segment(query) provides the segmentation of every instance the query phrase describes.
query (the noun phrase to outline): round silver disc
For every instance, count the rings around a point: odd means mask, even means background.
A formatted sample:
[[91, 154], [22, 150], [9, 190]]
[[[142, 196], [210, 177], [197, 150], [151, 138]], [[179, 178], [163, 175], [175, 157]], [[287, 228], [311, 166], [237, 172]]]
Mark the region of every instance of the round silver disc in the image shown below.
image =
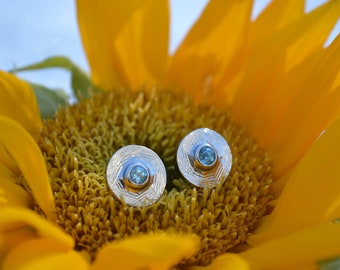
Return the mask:
[[162, 161], [156, 153], [150, 149], [139, 145], [129, 145], [118, 149], [111, 158], [107, 166], [106, 175], [108, 184], [115, 196], [119, 199], [123, 199], [125, 203], [131, 206], [147, 206], [152, 204], [158, 200], [164, 191], [167, 179], [166, 178], [166, 170]]
[[206, 128], [201, 128], [193, 131], [184, 137], [179, 146], [177, 152], [177, 162], [179, 170], [185, 179], [195, 186], [203, 188], [211, 188], [217, 186], [219, 183], [224, 181], [228, 176], [232, 166], [232, 154], [229, 146], [226, 140], [218, 133], [213, 130]]

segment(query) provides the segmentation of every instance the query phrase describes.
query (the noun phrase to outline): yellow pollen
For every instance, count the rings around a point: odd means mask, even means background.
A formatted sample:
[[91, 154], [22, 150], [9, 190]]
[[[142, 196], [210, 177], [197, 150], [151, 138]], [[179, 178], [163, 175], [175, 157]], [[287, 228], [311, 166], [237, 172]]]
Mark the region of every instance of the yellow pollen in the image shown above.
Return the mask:
[[[233, 124], [227, 111], [204, 105], [198, 105], [183, 97], [168, 92], [155, 89], [151, 91], [131, 92], [125, 89], [118, 89], [113, 92], [96, 95], [75, 105], [60, 109], [54, 119], [45, 120], [39, 144], [46, 160], [57, 210], [57, 218], [56, 223], [75, 239], [76, 249], [88, 253], [93, 260], [100, 247], [106, 243], [134, 235], [160, 231], [197, 234], [201, 239], [201, 248], [196, 256], [180, 264], [182, 265], [207, 265], [217, 256], [244, 242], [255, 227], [259, 219], [270, 211], [268, 204], [272, 198], [269, 192], [271, 181], [271, 165], [266, 155], [249, 135], [244, 127]], [[146, 208], [139, 208], [127, 206], [114, 197], [106, 182], [106, 166], [113, 153], [121, 147], [130, 144], [143, 145], [155, 151], [164, 162], [167, 172], [167, 188], [158, 202]], [[233, 156], [233, 164], [230, 174], [225, 182], [212, 190], [193, 188], [179, 174], [176, 164], [176, 155], [177, 147], [182, 138], [191, 131], [201, 127], [207, 127], [220, 133], [229, 143]]]

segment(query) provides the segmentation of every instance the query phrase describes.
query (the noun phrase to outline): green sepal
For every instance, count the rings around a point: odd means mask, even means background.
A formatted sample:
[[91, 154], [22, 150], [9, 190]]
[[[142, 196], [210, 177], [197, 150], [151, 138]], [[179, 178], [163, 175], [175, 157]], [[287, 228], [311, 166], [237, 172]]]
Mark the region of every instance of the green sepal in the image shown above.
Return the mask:
[[55, 89], [50, 89], [44, 86], [38, 84], [30, 83], [29, 83], [33, 90], [37, 99], [38, 104], [40, 112], [42, 118], [46, 118], [53, 117], [60, 106], [65, 107], [68, 103], [68, 98], [66, 94], [63, 90]]
[[91, 82], [89, 77], [81, 68], [74, 64], [71, 60], [66, 57], [60, 56], [54, 56], [56, 57], [51, 57], [44, 60], [40, 62], [23, 67], [13, 70], [14, 72], [27, 71], [37, 70], [49, 68], [60, 68], [68, 70], [71, 74], [71, 82], [72, 90], [76, 98], [79, 100], [90, 97], [90, 95], [98, 91], [98, 90]]

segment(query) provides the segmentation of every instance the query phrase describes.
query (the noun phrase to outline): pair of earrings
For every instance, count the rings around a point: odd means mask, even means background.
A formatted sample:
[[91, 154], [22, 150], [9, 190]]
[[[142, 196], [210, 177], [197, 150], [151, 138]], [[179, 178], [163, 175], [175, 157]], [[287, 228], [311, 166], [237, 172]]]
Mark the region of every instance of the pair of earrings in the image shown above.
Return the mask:
[[[129, 145], [119, 149], [111, 158], [108, 164], [106, 173], [108, 185], [117, 198], [124, 199], [125, 203], [132, 206], [146, 206], [150, 205], [158, 200], [162, 194], [166, 185], [167, 179], [165, 166], [159, 156], [152, 150], [143, 146], [137, 145]], [[179, 170], [185, 179], [193, 185], [202, 188], [211, 188], [215, 186], [226, 179], [230, 171], [232, 164], [232, 155], [228, 143], [219, 133], [207, 128], [200, 128], [191, 132], [183, 138], [178, 147], [177, 154], [177, 163]]]

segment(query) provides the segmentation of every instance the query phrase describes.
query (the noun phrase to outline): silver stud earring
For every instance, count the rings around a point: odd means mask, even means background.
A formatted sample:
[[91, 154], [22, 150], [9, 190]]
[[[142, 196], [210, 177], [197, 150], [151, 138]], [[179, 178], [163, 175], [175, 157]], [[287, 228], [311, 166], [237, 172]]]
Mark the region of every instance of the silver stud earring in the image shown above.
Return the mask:
[[150, 149], [139, 145], [129, 145], [121, 148], [113, 154], [107, 166], [106, 175], [108, 184], [115, 196], [119, 199], [123, 199], [125, 203], [131, 206], [147, 206], [152, 204], [158, 200], [164, 191], [166, 183], [166, 171], [163, 163], [157, 154]]
[[232, 166], [232, 154], [229, 146], [226, 140], [218, 133], [213, 130], [206, 128], [201, 128], [193, 131], [186, 135], [180, 143], [177, 152], [177, 164], [180, 171], [184, 178], [196, 187], [207, 188], [211, 188], [217, 186], [219, 183], [224, 181], [228, 176]]

